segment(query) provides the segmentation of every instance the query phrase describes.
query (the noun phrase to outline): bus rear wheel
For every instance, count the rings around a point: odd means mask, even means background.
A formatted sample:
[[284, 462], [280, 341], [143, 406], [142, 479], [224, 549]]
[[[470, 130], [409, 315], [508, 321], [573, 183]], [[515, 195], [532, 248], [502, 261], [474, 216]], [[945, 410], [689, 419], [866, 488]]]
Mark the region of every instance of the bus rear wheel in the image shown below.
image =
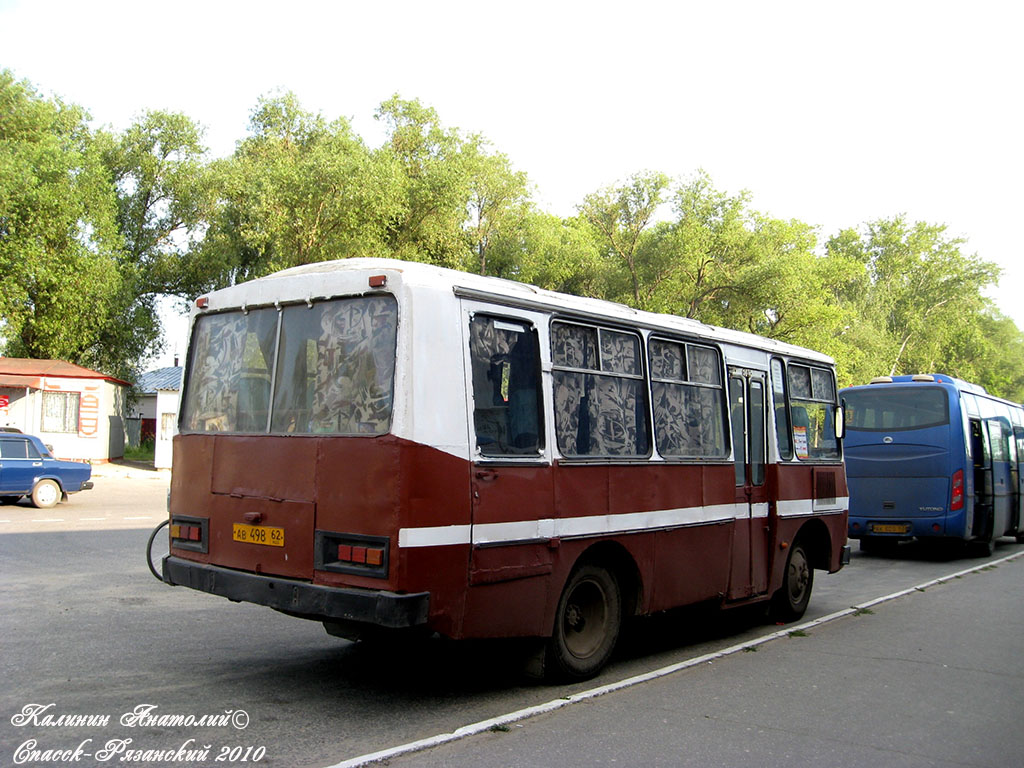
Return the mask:
[[992, 556], [995, 550], [995, 537], [990, 535], [986, 538], [976, 539], [967, 543], [967, 550], [970, 555], [977, 558], [986, 558]]
[[786, 563], [782, 585], [772, 598], [769, 611], [770, 616], [774, 621], [788, 622], [800, 619], [804, 614], [808, 606], [813, 586], [813, 571], [808, 552], [803, 542], [798, 540], [790, 548]]
[[615, 647], [622, 625], [622, 599], [618, 581], [612, 572], [598, 565], [587, 564], [577, 568], [570, 577], [559, 600], [552, 636], [548, 644], [548, 670], [553, 677], [574, 680], [586, 679], [598, 673], [608, 661]]

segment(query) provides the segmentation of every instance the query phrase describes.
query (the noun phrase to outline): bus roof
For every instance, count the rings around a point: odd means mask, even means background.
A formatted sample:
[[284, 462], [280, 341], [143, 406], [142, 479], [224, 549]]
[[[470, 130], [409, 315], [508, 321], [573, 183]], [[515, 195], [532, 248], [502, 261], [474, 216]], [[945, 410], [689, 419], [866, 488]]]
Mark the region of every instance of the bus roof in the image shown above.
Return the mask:
[[716, 341], [829, 364], [835, 362], [828, 356], [806, 348], [745, 332], [708, 325], [693, 319], [638, 310], [616, 302], [555, 292], [512, 280], [469, 273], [428, 264], [385, 258], [356, 257], [297, 266], [211, 293], [207, 296], [209, 310], [272, 305], [276, 302], [308, 301], [351, 293], [354, 274], [379, 273], [389, 278], [388, 287], [397, 288], [395, 281], [404, 286], [433, 289], [508, 305], [590, 317], [657, 330], [681, 332]]
[[913, 374], [875, 377], [867, 384], [857, 385], [844, 388], [843, 391], [885, 387], [891, 385], [922, 384], [935, 384], [947, 386], [962, 392], [982, 396], [990, 400], [1001, 402], [1019, 408], [1020, 404], [991, 394], [982, 386], [945, 374], [934, 373], [932, 374]]

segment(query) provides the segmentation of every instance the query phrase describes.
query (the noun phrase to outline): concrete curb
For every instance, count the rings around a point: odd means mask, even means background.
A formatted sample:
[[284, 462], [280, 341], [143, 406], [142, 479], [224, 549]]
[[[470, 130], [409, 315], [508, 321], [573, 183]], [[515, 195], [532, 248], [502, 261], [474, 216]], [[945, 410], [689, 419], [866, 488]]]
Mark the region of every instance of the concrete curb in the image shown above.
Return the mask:
[[168, 480], [170, 476], [170, 470], [156, 469], [141, 463], [109, 462], [110, 463], [96, 464], [92, 465], [92, 479], [113, 478], [127, 478], [145, 480]]

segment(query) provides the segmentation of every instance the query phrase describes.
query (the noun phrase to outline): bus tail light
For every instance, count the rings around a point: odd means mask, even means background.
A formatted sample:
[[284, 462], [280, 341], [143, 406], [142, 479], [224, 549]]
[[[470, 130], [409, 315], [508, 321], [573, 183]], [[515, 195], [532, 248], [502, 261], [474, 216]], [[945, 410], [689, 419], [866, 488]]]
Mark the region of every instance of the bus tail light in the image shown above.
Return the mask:
[[208, 549], [208, 519], [182, 516], [173, 516], [170, 523], [170, 544], [172, 548], [184, 549], [206, 553]]
[[320, 570], [381, 578], [386, 578], [388, 574], [389, 548], [390, 540], [386, 537], [371, 536], [320, 531], [316, 531], [315, 560], [314, 568]]
[[952, 477], [952, 486], [950, 508], [951, 511], [958, 511], [963, 509], [964, 505], [964, 474], [963, 470], [957, 470]]

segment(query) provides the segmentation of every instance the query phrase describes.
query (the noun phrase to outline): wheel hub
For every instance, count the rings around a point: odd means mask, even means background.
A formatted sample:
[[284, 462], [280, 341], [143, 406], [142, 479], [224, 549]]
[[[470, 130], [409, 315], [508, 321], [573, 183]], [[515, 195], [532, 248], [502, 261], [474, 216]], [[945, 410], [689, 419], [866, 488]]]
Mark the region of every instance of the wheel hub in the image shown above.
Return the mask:
[[579, 632], [583, 631], [586, 624], [586, 620], [581, 609], [577, 604], [574, 603], [567, 606], [566, 615], [566, 624], [572, 631]]

